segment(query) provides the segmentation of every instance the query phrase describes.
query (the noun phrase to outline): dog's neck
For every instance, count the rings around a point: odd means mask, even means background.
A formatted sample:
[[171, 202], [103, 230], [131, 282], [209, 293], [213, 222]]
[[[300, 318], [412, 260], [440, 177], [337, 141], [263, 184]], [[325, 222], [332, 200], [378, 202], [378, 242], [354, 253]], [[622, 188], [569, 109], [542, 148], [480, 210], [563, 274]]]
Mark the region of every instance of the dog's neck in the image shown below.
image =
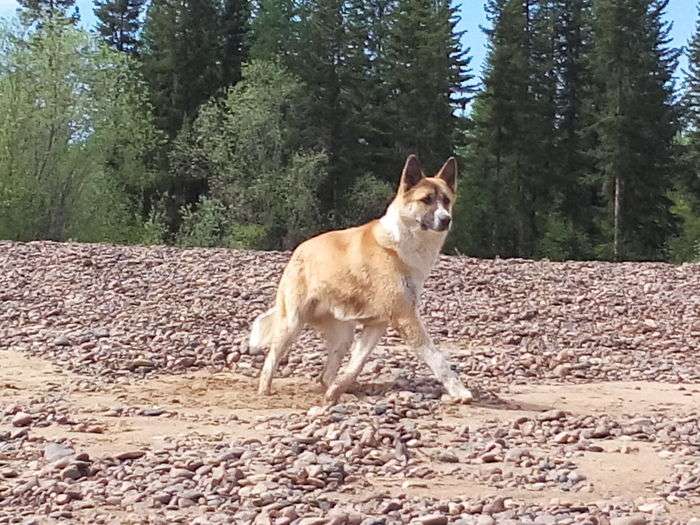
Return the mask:
[[421, 287], [430, 272], [438, 257], [448, 232], [440, 232], [422, 229], [419, 223], [406, 221], [401, 216], [397, 208], [392, 203], [379, 221], [383, 231], [381, 237], [380, 242], [395, 250], [402, 262], [411, 269], [412, 276], [418, 279]]

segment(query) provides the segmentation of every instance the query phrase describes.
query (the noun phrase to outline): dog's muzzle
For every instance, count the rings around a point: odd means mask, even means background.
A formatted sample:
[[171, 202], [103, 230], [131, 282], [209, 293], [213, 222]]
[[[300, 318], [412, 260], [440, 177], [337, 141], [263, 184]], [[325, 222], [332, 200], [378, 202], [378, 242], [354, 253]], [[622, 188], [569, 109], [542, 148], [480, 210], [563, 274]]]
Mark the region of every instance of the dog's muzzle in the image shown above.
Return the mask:
[[438, 222], [436, 229], [438, 231], [444, 231], [448, 229], [451, 223], [451, 218], [450, 216], [446, 216], [439, 219]]

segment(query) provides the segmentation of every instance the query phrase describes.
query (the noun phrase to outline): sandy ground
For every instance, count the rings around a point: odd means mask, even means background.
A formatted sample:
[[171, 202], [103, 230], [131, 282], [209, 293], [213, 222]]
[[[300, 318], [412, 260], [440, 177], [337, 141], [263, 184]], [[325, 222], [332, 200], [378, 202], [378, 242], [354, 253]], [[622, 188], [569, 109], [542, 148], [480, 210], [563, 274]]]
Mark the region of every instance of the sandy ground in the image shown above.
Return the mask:
[[[214, 441], [258, 437], [269, 431], [260, 423], [268, 416], [305, 411], [322, 401], [321, 387], [307, 378], [276, 379], [274, 396], [263, 398], [257, 397], [255, 380], [229, 371], [212, 372], [206, 371], [105, 385], [96, 391], [84, 391], [74, 386], [79, 378], [46, 361], [13, 350], [0, 352], [0, 396], [5, 404], [25, 404], [33, 398], [51, 396], [67, 404], [71, 415], [77, 420], [90, 420], [102, 433], [78, 432], [69, 426], [55, 425], [33, 430], [35, 435], [52, 440], [66, 437], [93, 457], [107, 456], [129, 448], [148, 447], [158, 448], [167, 438], [197, 433]], [[648, 382], [606, 382], [585, 384], [516, 386], [499, 402], [477, 404], [470, 406], [445, 406], [441, 415], [446, 426], [467, 422], [510, 421], [555, 408], [578, 414], [663, 414], [680, 416], [700, 406], [700, 384], [680, 385]], [[658, 454], [660, 448], [653, 444], [621, 439], [600, 441], [605, 451], [596, 453], [586, 452], [576, 461], [592, 485], [592, 491], [572, 494], [549, 488], [538, 492], [521, 489], [505, 490], [501, 494], [544, 504], [557, 499], [577, 504], [618, 497], [630, 499], [651, 499], [655, 497], [654, 485], [668, 474], [671, 464]], [[422, 495], [447, 498], [467, 494], [475, 495], [493, 493], [493, 489], [472, 480], [453, 477], [445, 465], [432, 465], [445, 473], [428, 486], [402, 487], [399, 478], [369, 479], [370, 485], [350, 493], [338, 494], [339, 498], [360, 499], [378, 491], [394, 494]], [[166, 411], [177, 411], [177, 417], [162, 418], [133, 415], [106, 417], [103, 409], [117, 407], [157, 407]], [[680, 502], [669, 507], [670, 515], [681, 520], [700, 515], [700, 510]], [[447, 441], [450, 437], [446, 432], [438, 434]]]

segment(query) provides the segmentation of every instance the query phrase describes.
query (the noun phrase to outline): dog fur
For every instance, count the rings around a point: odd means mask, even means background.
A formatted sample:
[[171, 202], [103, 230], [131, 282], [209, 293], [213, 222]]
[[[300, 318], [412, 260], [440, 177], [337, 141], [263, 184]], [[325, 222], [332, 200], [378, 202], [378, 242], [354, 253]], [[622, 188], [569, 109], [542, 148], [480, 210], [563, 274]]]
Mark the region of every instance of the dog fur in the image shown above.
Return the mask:
[[[259, 394], [270, 395], [272, 377], [281, 359], [299, 332], [309, 324], [325, 337], [329, 356], [321, 380], [327, 388], [325, 397], [327, 404], [334, 404], [355, 381], [371, 352], [389, 326], [393, 327], [418, 356], [422, 358], [445, 388], [450, 399], [460, 402], [470, 402], [473, 396], [452, 370], [443, 354], [434, 346], [418, 313], [418, 303], [425, 281], [439, 254], [449, 230], [456, 189], [457, 163], [451, 157], [434, 177], [425, 177], [416, 156], [410, 155], [406, 161], [397, 193], [384, 216], [361, 226], [325, 233], [304, 242], [297, 247], [281, 277], [274, 307], [258, 317], [252, 325], [249, 346], [255, 348], [270, 346], [260, 377]], [[345, 370], [338, 376], [340, 364], [350, 350], [350, 358]], [[354, 341], [355, 326], [361, 326], [361, 331]]]

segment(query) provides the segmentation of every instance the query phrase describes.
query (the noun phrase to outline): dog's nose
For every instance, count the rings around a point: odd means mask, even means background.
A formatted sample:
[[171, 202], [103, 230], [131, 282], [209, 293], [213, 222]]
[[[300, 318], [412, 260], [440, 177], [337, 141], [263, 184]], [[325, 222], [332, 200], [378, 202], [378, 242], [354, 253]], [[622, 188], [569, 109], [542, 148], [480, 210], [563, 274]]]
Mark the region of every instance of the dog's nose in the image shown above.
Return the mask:
[[449, 226], [451, 221], [451, 217], [449, 216], [444, 216], [446, 217], [441, 217], [440, 220], [439, 225], [441, 230], [446, 230]]

